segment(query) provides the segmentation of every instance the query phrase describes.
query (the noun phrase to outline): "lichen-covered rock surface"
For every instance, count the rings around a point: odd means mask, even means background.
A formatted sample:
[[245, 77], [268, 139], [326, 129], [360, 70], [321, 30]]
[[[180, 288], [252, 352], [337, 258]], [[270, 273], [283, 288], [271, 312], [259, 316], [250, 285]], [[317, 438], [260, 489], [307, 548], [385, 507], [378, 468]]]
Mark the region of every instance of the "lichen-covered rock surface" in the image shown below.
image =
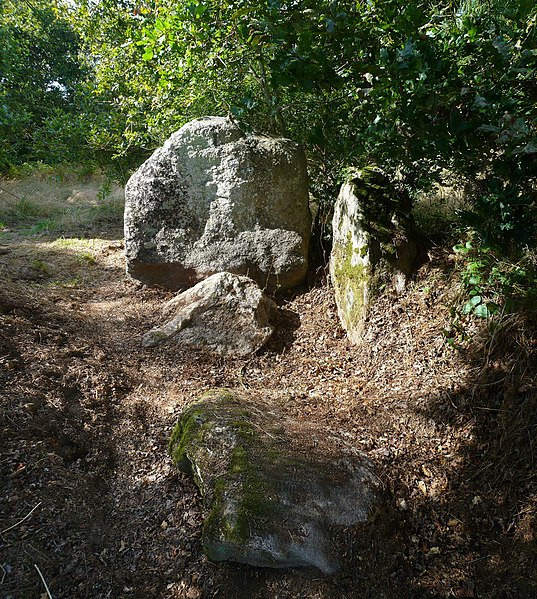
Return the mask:
[[371, 526], [368, 521], [379, 496], [378, 479], [373, 475], [370, 464], [364, 457], [354, 454], [334, 454], [323, 449], [325, 431], [312, 429], [304, 432], [303, 424], [283, 418], [275, 400], [256, 392], [220, 389], [209, 392], [185, 410], [174, 430], [169, 446], [172, 457], [179, 468], [192, 475], [203, 496], [206, 514], [203, 532], [204, 550], [210, 559], [216, 561], [234, 561], [262, 567], [315, 567], [326, 574], [336, 571], [340, 560], [332, 543], [333, 530], [360, 524], [366, 530]]
[[331, 279], [334, 290], [339, 319], [350, 340], [355, 343], [359, 342], [362, 330], [363, 320], [369, 300], [372, 272], [372, 249], [369, 237], [362, 227], [360, 219], [360, 204], [354, 192], [354, 185], [349, 182], [342, 186], [341, 190], [336, 202], [333, 220], [333, 245], [330, 260], [330, 271]]
[[257, 284], [247, 277], [224, 272], [214, 275], [176, 296], [164, 306], [163, 316], [166, 321], [163, 325], [156, 327], [144, 335], [142, 343], [147, 347], [169, 342], [202, 348], [224, 356], [245, 356], [253, 353], [265, 344], [270, 337], [274, 329], [270, 321], [277, 311], [277, 306], [272, 300], [265, 296]]
[[355, 172], [353, 178], [342, 186], [335, 205], [333, 220], [333, 245], [330, 260], [330, 273], [340, 321], [351, 343], [360, 343], [368, 306], [380, 286], [392, 286], [398, 292], [403, 291], [407, 279], [414, 271], [417, 261], [417, 245], [414, 240], [413, 220], [410, 211], [410, 204], [399, 197], [385, 177], [374, 168]]
[[249, 276], [271, 291], [290, 288], [301, 283], [306, 275], [311, 219], [308, 204], [308, 187], [305, 155], [298, 145], [287, 139], [267, 137], [245, 133], [230, 119], [219, 117], [207, 117], [189, 122], [170, 137], [131, 177], [125, 189], [125, 238], [127, 273], [146, 284], [156, 284], [172, 289], [184, 289], [217, 272], [226, 271]]

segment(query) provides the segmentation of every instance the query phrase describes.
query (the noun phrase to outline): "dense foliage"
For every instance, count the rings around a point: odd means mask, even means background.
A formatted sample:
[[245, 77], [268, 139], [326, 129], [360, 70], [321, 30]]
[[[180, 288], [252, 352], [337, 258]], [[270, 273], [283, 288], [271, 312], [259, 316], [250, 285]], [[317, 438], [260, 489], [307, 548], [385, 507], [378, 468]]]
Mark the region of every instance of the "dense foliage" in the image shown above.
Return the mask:
[[1, 0], [0, 5], [0, 133], [3, 142], [0, 148], [0, 169], [5, 169], [11, 164], [40, 160], [50, 162], [60, 162], [83, 142], [83, 133], [72, 125], [76, 118], [75, 99], [77, 85], [85, 76], [78, 59], [79, 41], [68, 21], [66, 9], [52, 0], [20, 2], [13, 0]]
[[330, 206], [348, 169], [375, 164], [411, 198], [441, 180], [447, 171], [465, 185], [469, 202], [459, 220], [487, 247], [516, 251], [534, 243], [537, 226], [536, 192], [537, 120], [537, 8], [532, 0], [417, 0], [319, 1], [171, 0], [83, 0], [65, 5], [50, 0], [20, 4], [4, 0], [2, 6], [2, 63], [0, 127], [9, 145], [1, 150], [3, 165], [34, 159], [51, 162], [83, 155], [102, 165], [114, 165], [120, 177], [187, 120], [206, 114], [231, 114], [250, 128], [284, 134], [304, 144], [309, 156], [313, 193], [322, 205]]

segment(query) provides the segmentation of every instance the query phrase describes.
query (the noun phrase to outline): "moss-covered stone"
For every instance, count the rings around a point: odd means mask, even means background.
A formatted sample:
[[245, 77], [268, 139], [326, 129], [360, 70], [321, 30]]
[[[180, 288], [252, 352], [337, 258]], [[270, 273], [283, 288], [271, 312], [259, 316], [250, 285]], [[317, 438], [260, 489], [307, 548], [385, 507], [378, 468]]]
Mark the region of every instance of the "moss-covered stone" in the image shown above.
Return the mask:
[[[207, 554], [214, 559], [225, 559], [230, 544], [240, 547], [248, 544], [249, 538], [253, 535], [261, 537], [270, 533], [273, 520], [279, 516], [281, 509], [272, 494], [272, 490], [253, 460], [251, 454], [252, 449], [240, 444], [233, 449], [225, 475], [217, 481], [212, 506], [204, 526], [204, 544]], [[229, 511], [226, 500], [230, 485], [235, 492], [234, 509]], [[274, 560], [267, 552], [263, 558], [270, 563]]]
[[209, 392], [185, 410], [173, 431], [169, 446], [170, 452], [177, 466], [192, 475], [203, 496], [206, 513], [203, 532], [203, 543], [206, 554], [215, 561], [228, 560], [266, 567], [315, 566], [326, 572], [333, 571], [337, 561], [329, 554], [328, 527], [334, 524], [350, 523], [367, 519], [370, 505], [375, 496], [374, 479], [361, 463], [351, 470], [346, 466], [323, 463], [318, 457], [296, 451], [297, 444], [282, 433], [282, 418], [269, 409], [267, 404], [254, 395], [241, 391], [219, 389]]
[[[212, 559], [225, 559], [229, 549], [214, 540], [225, 538], [227, 543], [239, 545], [245, 543], [249, 534], [263, 535], [279, 508], [272, 496], [271, 490], [261, 475], [258, 460], [262, 459], [260, 434], [252, 424], [252, 415], [237, 396], [225, 388], [205, 393], [197, 403], [186, 409], [173, 431], [169, 445], [173, 461], [180, 469], [192, 475], [203, 496], [210, 497], [210, 509], [204, 525], [204, 544], [206, 551]], [[232, 488], [234, 495], [234, 510], [228, 510], [227, 499]]]

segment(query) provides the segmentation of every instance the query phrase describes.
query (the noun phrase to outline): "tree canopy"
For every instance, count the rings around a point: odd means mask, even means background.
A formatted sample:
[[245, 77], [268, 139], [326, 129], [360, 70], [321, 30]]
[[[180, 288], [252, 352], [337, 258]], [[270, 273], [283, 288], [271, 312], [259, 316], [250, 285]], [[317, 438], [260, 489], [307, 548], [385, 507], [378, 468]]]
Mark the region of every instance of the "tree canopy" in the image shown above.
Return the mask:
[[[11, 163], [40, 160], [57, 162], [65, 159], [61, 150], [68, 151], [80, 140], [73, 137], [75, 130], [68, 124], [75, 110], [74, 103], [77, 85], [86, 75], [79, 61], [79, 40], [68, 20], [68, 13], [64, 7], [53, 0], [19, 2], [4, 0], [0, 4], [0, 131], [4, 142], [0, 150], [0, 167], [4, 168]], [[65, 135], [69, 128], [67, 139], [58, 139]], [[70, 147], [62, 148], [62, 140]]]
[[337, 187], [351, 169], [375, 164], [404, 192], [413, 197], [439, 179], [446, 170], [468, 183], [472, 206], [460, 216], [479, 232], [483, 242], [522, 245], [535, 242], [535, 211], [537, 138], [537, 8], [532, 0], [397, 1], [393, 0], [342, 1], [266, 0], [261, 2], [201, 0], [81, 0], [64, 4], [54, 0], [18, 2], [4, 0], [1, 6], [1, 49], [0, 126], [8, 143], [2, 150], [2, 166], [28, 161], [91, 160], [100, 165], [115, 165], [117, 175], [126, 178], [129, 170], [186, 121], [208, 114], [231, 115], [252, 129], [285, 135], [303, 144], [308, 152], [313, 195], [324, 205], [333, 202]]

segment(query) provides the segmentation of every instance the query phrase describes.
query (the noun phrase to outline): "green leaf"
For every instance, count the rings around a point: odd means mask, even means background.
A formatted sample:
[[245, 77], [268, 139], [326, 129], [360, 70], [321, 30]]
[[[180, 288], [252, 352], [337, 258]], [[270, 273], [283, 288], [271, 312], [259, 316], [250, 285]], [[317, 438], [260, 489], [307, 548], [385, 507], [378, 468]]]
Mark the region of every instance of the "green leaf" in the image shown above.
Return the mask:
[[476, 306], [480, 305], [482, 301], [482, 297], [478, 295], [473, 297], [464, 304], [462, 310], [463, 314], [468, 314], [473, 311], [476, 307]]
[[482, 303], [482, 304], [477, 305], [474, 310], [475, 315], [480, 318], [487, 318], [491, 316], [491, 313], [487, 305]]
[[250, 13], [255, 11], [255, 7], [251, 6], [246, 6], [236, 11], [232, 16], [232, 20], [235, 20]]

